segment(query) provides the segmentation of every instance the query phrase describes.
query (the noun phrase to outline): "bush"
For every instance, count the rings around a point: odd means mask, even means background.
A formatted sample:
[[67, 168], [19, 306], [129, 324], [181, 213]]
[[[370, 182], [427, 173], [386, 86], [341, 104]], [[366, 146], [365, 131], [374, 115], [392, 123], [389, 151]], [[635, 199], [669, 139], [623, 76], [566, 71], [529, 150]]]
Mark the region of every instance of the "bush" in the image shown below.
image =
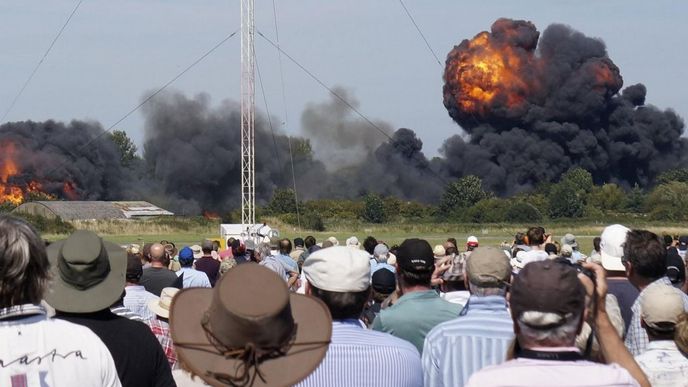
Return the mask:
[[316, 231], [325, 231], [325, 228], [323, 220], [317, 213], [307, 212], [308, 213], [301, 214], [299, 219], [296, 214], [288, 213], [290, 214], [283, 214], [278, 217], [280, 220], [290, 225], [299, 226], [303, 229], [311, 230]]
[[37, 231], [43, 234], [70, 234], [75, 231], [74, 226], [70, 223], [64, 221], [59, 218], [47, 218], [42, 216], [23, 213], [13, 213], [12, 215], [25, 220], [35, 227]]
[[623, 190], [617, 185], [612, 183], [594, 187], [588, 197], [588, 204], [592, 207], [604, 211], [616, 211], [622, 208], [626, 200], [626, 196]]
[[461, 218], [461, 210], [466, 209], [474, 205], [480, 201], [492, 197], [492, 193], [483, 190], [482, 185], [482, 181], [478, 176], [468, 175], [448, 185], [444, 192], [439, 205], [439, 214], [451, 214], [450, 217], [456, 217]]
[[509, 204], [506, 200], [495, 198], [481, 200], [471, 207], [467, 209], [462, 217], [464, 221], [475, 223], [498, 223], [504, 221], [506, 212], [508, 208]]
[[288, 213], [296, 213], [296, 195], [294, 190], [289, 188], [283, 189], [279, 188], [274, 191], [272, 198], [265, 209], [270, 215], [276, 215]]
[[387, 215], [385, 211], [384, 203], [382, 199], [379, 195], [375, 194], [367, 194], [364, 199], [364, 209], [363, 207], [362, 217], [365, 221], [373, 223], [383, 223], [387, 219]]
[[549, 215], [553, 218], [577, 218], [582, 216], [584, 211], [585, 202], [576, 186], [571, 181], [563, 180], [563, 181], [553, 186], [548, 197], [549, 201]]
[[660, 185], [651, 191], [647, 198], [645, 205], [646, 209], [649, 214], [651, 219], [658, 220], [668, 220], [675, 221], [688, 219], [688, 183], [678, 182], [674, 181], [669, 183]]
[[508, 207], [505, 212], [504, 221], [510, 222], [525, 223], [538, 222], [542, 220], [543, 216], [541, 211], [533, 205], [529, 203], [521, 201], [513, 201]]

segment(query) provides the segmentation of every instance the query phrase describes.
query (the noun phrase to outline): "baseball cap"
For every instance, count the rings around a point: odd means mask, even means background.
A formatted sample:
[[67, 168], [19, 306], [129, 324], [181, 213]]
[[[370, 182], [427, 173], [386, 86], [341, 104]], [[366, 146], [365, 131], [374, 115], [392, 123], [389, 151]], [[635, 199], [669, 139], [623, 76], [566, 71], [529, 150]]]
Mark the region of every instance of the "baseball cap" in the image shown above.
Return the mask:
[[427, 241], [421, 239], [414, 238], [404, 240], [397, 250], [397, 264], [402, 270], [413, 272], [424, 272], [433, 271], [434, 267], [434, 256], [432, 248]]
[[186, 246], [179, 251], [179, 261], [182, 265], [186, 265], [188, 263], [192, 262], [194, 258], [194, 253], [191, 248], [190, 248]]
[[674, 286], [681, 286], [686, 279], [685, 265], [683, 260], [676, 249], [672, 247], [667, 250], [667, 271], [666, 275]]
[[684, 251], [688, 249], [688, 236], [684, 235], [683, 235], [678, 238], [679, 243], [678, 246], [679, 250], [680, 250]]
[[530, 326], [536, 329], [550, 329], [561, 325], [565, 323], [569, 314], [582, 312], [585, 304], [585, 289], [578, 278], [576, 269], [571, 266], [549, 260], [532, 262], [526, 265], [513, 280], [511, 288], [510, 306], [514, 317], [519, 319], [525, 311], [534, 311], [557, 314], [561, 317], [560, 321], [542, 326]]
[[467, 246], [472, 246], [474, 247], [479, 245], [478, 238], [474, 236], [469, 236], [467, 239]]
[[658, 284], [645, 289], [641, 303], [641, 318], [648, 326], [661, 331], [665, 331], [673, 329], [673, 327], [668, 327], [661, 323], [675, 324], [678, 322], [678, 318], [684, 311], [683, 300], [680, 291], [671, 286]]
[[309, 255], [303, 264], [302, 270], [305, 277], [311, 285], [319, 289], [336, 292], [358, 292], [363, 291], [369, 288], [371, 278], [369, 256], [365, 251], [349, 248], [345, 246], [334, 246], [329, 248], [318, 250]]
[[615, 224], [606, 227], [600, 236], [601, 240], [600, 245], [601, 262], [603, 267], [607, 270], [612, 271], [626, 271], [621, 261], [621, 257], [623, 256], [623, 245], [626, 240], [626, 236], [630, 229], [620, 224]]
[[467, 259], [466, 264], [466, 271], [470, 282], [476, 285], [487, 287], [488, 286], [498, 286], [505, 282], [509, 281], [512, 269], [510, 261], [501, 249], [489, 246], [485, 246], [476, 248]]
[[372, 286], [375, 291], [385, 294], [389, 294], [393, 292], [396, 288], [396, 278], [394, 273], [390, 270], [386, 268], [380, 268], [373, 273], [372, 278]]
[[567, 233], [561, 239], [561, 245], [569, 245], [573, 248], [571, 249], [576, 249], [578, 246], [576, 239], [576, 238], [573, 234], [569, 233]]

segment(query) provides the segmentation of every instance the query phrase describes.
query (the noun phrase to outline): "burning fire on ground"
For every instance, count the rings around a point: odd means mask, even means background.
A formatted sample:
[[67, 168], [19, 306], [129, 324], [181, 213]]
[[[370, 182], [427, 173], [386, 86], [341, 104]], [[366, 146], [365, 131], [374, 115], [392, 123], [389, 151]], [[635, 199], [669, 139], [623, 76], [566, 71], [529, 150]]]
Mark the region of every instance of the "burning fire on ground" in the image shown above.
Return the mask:
[[[30, 179], [23, 179], [19, 163], [16, 161], [20, 151], [14, 143], [10, 141], [4, 141], [0, 143], [0, 204], [7, 203], [17, 206], [24, 202], [30, 197], [46, 200], [55, 200], [58, 196], [53, 193], [45, 192], [42, 182]], [[75, 200], [79, 198], [76, 189], [76, 185], [72, 182], [63, 182], [62, 187], [61, 196], [69, 200]]]

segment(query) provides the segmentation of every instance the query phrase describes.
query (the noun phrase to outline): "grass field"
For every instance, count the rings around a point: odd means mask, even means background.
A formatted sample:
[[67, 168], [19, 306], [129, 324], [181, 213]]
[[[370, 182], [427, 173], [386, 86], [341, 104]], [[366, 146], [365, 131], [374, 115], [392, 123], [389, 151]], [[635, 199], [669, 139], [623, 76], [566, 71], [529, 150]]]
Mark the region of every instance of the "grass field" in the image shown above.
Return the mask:
[[[443, 242], [449, 237], [455, 237], [461, 245], [470, 234], [478, 237], [482, 245], [498, 245], [503, 241], [511, 241], [516, 232], [525, 230], [529, 225], [521, 224], [458, 224], [425, 222], [411, 223], [372, 224], [355, 221], [326, 222], [327, 232], [317, 232], [297, 229], [297, 227], [282, 223], [275, 219], [265, 219], [270, 225], [277, 228], [283, 237], [293, 238], [313, 235], [319, 242], [333, 235], [343, 244], [347, 238], [355, 235], [361, 242], [366, 236], [371, 235], [391, 245], [399, 243], [408, 237], [416, 237], [428, 240], [432, 245]], [[74, 222], [76, 229], [88, 229], [96, 232], [107, 240], [123, 245], [133, 243], [141, 244], [163, 240], [169, 240], [180, 246], [198, 244], [204, 239], [219, 239], [219, 222], [202, 220], [195, 218], [177, 218], [168, 220]], [[588, 254], [592, 249], [592, 239], [600, 234], [605, 225], [612, 223], [574, 221], [569, 223], [560, 221], [552, 224], [544, 223], [543, 227], [558, 240], [567, 232], [573, 233], [577, 238], [583, 253]], [[622, 223], [632, 228], [645, 228], [660, 234], [688, 234], [688, 226], [681, 224], [668, 224], [654, 223], [636, 220]], [[63, 239], [64, 235], [47, 234], [42, 236], [49, 240]]]

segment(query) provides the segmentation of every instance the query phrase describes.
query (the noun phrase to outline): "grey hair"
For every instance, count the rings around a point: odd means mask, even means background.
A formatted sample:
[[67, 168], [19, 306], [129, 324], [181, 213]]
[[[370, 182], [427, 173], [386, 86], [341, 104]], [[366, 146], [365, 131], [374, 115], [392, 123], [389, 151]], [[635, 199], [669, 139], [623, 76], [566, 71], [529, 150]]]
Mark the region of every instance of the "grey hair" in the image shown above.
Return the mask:
[[25, 221], [8, 215], [0, 215], [0, 308], [30, 303], [38, 304], [41, 300], [50, 280], [50, 266], [47, 256], [44, 243], [32, 226]]
[[475, 284], [469, 281], [470, 286], [469, 290], [472, 295], [480, 297], [493, 296], [498, 296], [505, 297], [507, 292], [507, 287], [504, 285], [497, 287], [483, 287]]
[[[573, 346], [577, 335], [580, 324], [582, 312], [576, 313], [571, 313], [564, 317], [559, 314], [535, 311], [526, 311], [517, 319], [517, 323], [520, 329], [519, 340], [525, 346]], [[551, 329], [540, 329], [534, 327], [538, 326], [545, 326], [560, 323], [562, 318], [566, 320], [560, 325]]]
[[269, 244], [265, 243], [260, 243], [257, 247], [255, 251], [260, 255], [260, 259], [262, 260], [271, 255], [271, 250]]

